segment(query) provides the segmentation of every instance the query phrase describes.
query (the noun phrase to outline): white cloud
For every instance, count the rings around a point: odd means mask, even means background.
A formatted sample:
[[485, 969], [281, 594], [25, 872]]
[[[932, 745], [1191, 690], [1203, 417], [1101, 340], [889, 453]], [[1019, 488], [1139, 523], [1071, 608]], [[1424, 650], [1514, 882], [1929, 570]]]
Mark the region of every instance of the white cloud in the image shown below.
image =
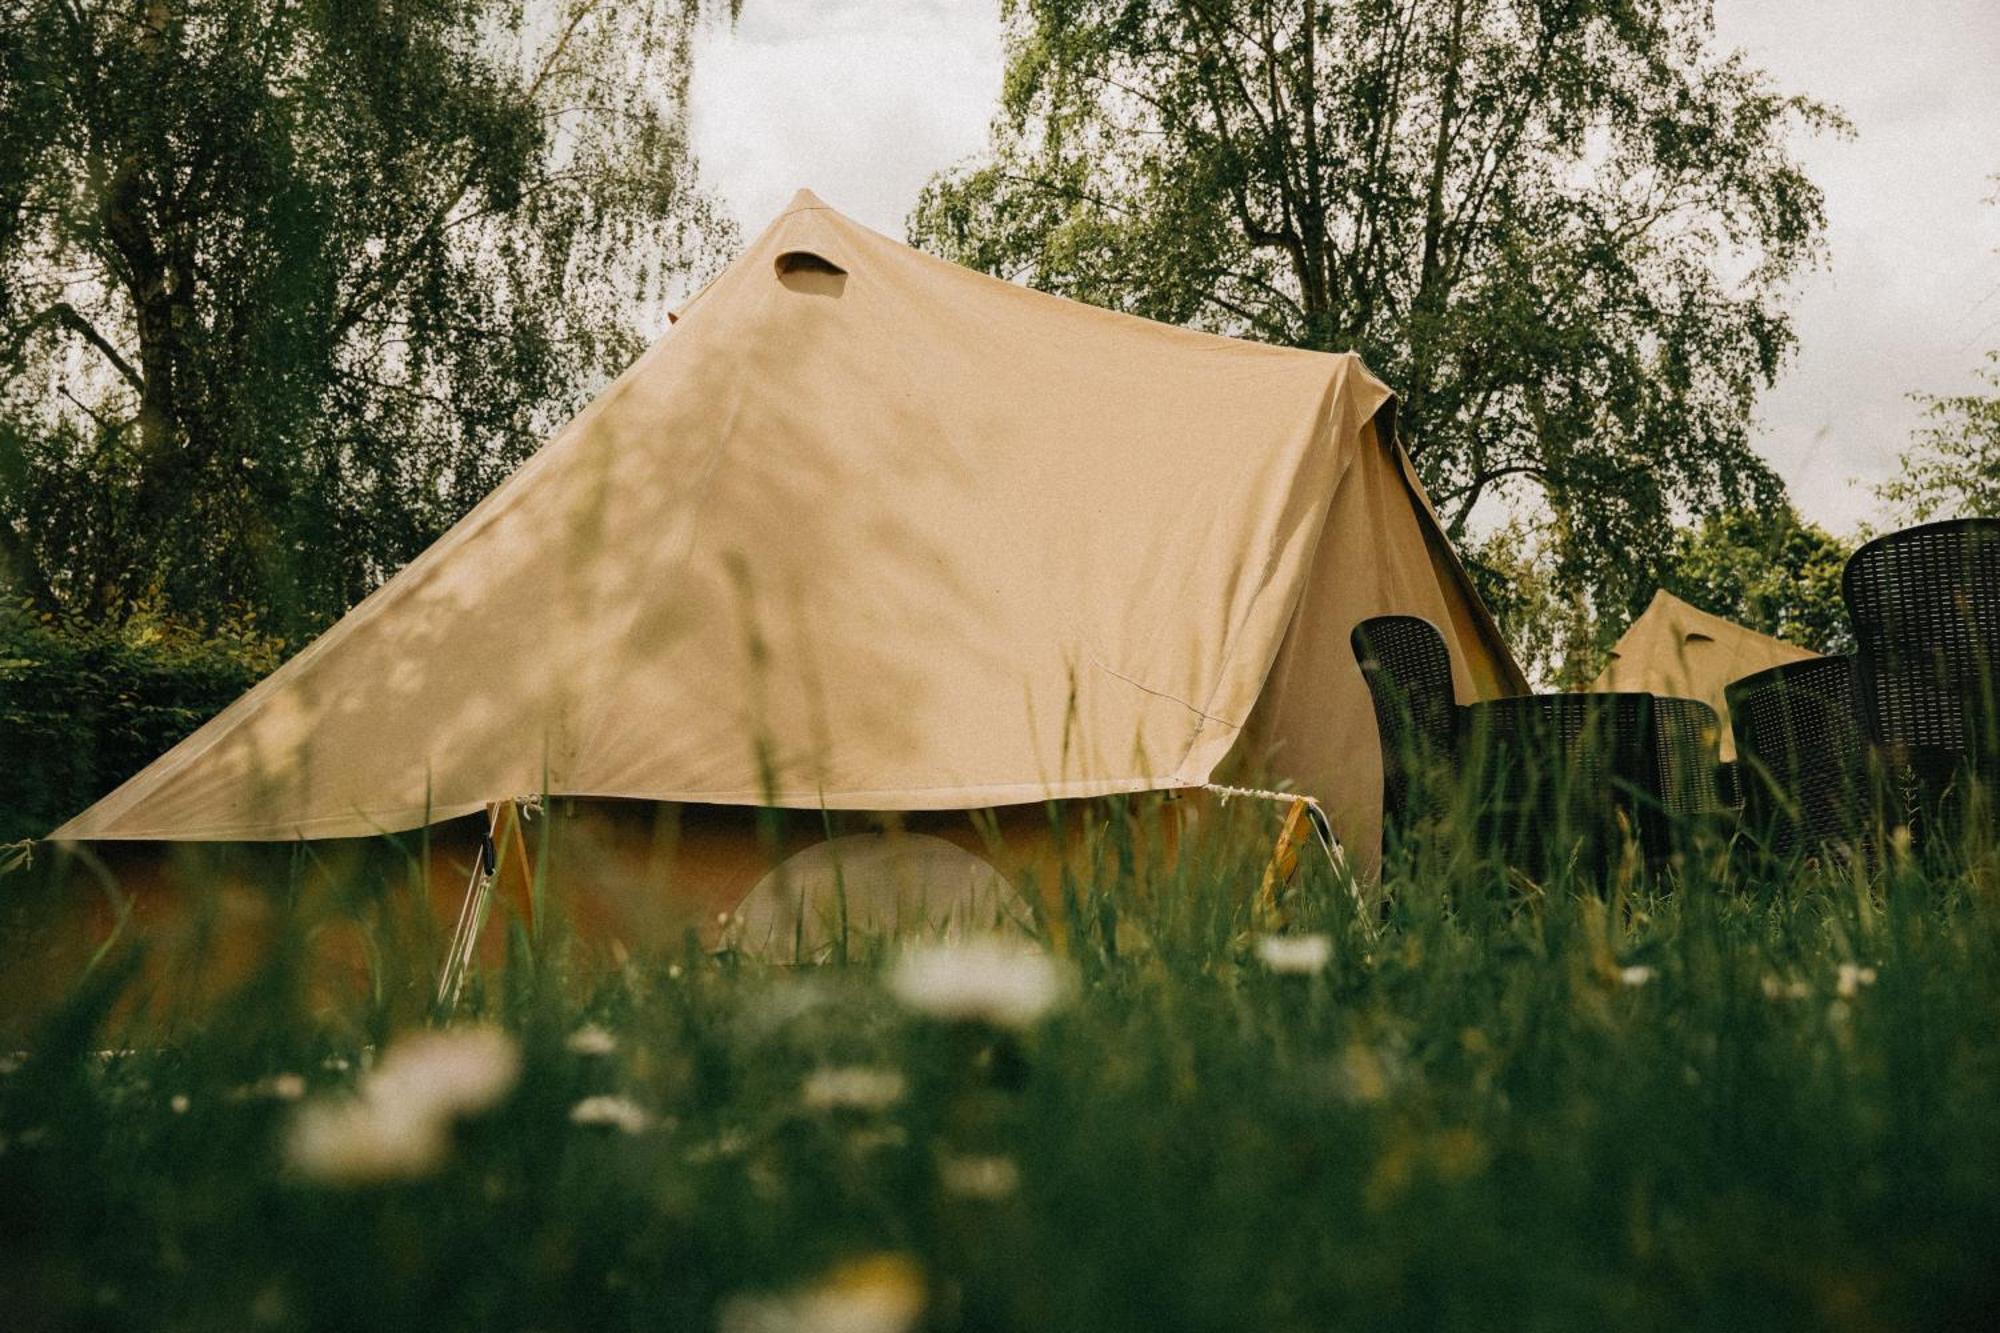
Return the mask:
[[1988, 202], [2000, 161], [2000, 13], [1991, 0], [1923, 0], [1895, 5], [1869, 0], [1722, 0], [1716, 18], [1723, 43], [1741, 47], [1785, 88], [1832, 102], [1845, 110], [1858, 132], [1851, 142], [1819, 137], [1796, 145], [1811, 175], [1826, 192], [1830, 262], [1800, 283], [1794, 308], [1800, 345], [1796, 358], [1760, 408], [1759, 448], [1777, 466], [1805, 514], [1840, 529], [1881, 516], [1869, 486], [1893, 474], [1915, 418], [1909, 392], [1949, 393], [1972, 389], [1986, 349], [2000, 345], [2000, 210]]
[[933, 173], [981, 149], [999, 95], [1002, 45], [996, 0], [754, 0], [733, 28], [719, 23], [705, 30], [696, 49], [691, 97], [692, 132], [706, 180], [723, 196], [747, 234], [754, 235], [803, 186], [868, 226], [899, 238], [920, 189]]

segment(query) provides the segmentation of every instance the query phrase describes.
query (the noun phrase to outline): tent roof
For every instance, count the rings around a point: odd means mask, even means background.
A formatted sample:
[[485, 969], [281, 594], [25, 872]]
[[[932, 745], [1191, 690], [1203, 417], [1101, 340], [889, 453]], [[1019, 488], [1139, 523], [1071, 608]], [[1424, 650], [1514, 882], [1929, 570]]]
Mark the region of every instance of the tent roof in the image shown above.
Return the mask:
[[1626, 690], [1697, 699], [1710, 704], [1724, 723], [1720, 743], [1724, 759], [1734, 758], [1735, 748], [1729, 724], [1725, 693], [1728, 683], [1772, 666], [1812, 658], [1817, 654], [1699, 609], [1661, 589], [1614, 646], [1609, 663], [1589, 688], [1593, 690]]
[[[1203, 782], [1238, 739], [1291, 623], [1333, 494], [1390, 393], [1356, 359], [1229, 340], [1080, 305], [954, 266], [870, 232], [803, 192], [634, 365], [444, 537], [282, 668], [54, 837], [229, 840], [358, 835], [413, 827], [527, 792], [829, 808], [948, 809], [1181, 786]], [[1512, 683], [1520, 677], [1467, 585], [1449, 593], [1489, 662]], [[1403, 576], [1463, 585], [1463, 572], [1435, 533], [1442, 555], [1399, 557]]]

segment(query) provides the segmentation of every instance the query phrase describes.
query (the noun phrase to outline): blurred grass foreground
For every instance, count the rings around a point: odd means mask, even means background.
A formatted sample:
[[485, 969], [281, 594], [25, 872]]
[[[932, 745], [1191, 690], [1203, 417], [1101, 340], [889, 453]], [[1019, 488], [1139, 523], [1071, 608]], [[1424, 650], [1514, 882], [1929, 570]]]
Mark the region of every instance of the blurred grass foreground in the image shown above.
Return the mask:
[[[0, 1061], [0, 1288], [9, 1328], [468, 1327], [779, 1330], [1437, 1327], [1942, 1327], [1981, 1324], [2000, 1304], [2000, 925], [1990, 847], [1893, 855], [1877, 867], [1740, 868], [1696, 857], [1656, 881], [1537, 885], [1451, 860], [1392, 860], [1380, 911], [1363, 909], [1322, 861], [1303, 862], [1281, 927], [1255, 908], [1269, 830], [1226, 820], [1168, 850], [1119, 844], [1034, 902], [1034, 922], [1004, 937], [845, 937], [819, 966], [760, 964], [692, 932], [679, 945], [608, 953], [565, 924], [561, 880], [538, 881], [532, 919], [503, 897], [493, 923], [507, 954], [476, 966], [448, 1024], [434, 1003], [438, 939], [385, 907], [385, 890], [354, 870], [337, 893], [305, 894], [273, 877], [271, 942], [255, 966], [187, 1010], [141, 994], [161, 972], [137, 934], [120, 935]], [[366, 955], [359, 985], [320, 985], [310, 963], [330, 931], [346, 931]]]

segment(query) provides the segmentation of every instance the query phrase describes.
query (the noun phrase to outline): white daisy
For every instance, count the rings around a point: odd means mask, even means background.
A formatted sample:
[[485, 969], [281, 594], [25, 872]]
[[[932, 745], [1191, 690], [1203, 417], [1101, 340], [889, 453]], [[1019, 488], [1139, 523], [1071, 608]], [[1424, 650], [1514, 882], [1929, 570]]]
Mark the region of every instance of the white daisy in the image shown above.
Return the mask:
[[997, 1202], [1010, 1197], [1018, 1190], [1020, 1175], [1017, 1164], [1010, 1158], [987, 1155], [944, 1155], [939, 1162], [939, 1182], [945, 1193], [961, 1198], [983, 1202]]
[[299, 1174], [323, 1184], [350, 1187], [421, 1178], [436, 1171], [449, 1152], [449, 1119], [407, 1108], [387, 1108], [364, 1097], [317, 1100], [302, 1107], [294, 1116], [286, 1146], [286, 1160]]
[[577, 1125], [610, 1127], [629, 1135], [638, 1135], [652, 1126], [653, 1118], [647, 1110], [628, 1098], [616, 1095], [598, 1095], [583, 1099], [571, 1107], [569, 1119]]
[[595, 1024], [586, 1024], [569, 1035], [565, 1043], [568, 1050], [579, 1055], [594, 1056], [604, 1056], [613, 1053], [617, 1046], [616, 1038], [607, 1030]]
[[514, 1038], [497, 1027], [478, 1025], [405, 1037], [392, 1044], [376, 1067], [363, 1077], [360, 1090], [370, 1101], [419, 1115], [429, 1114], [447, 1117], [476, 1115], [498, 1105], [513, 1089], [520, 1075], [520, 1054]]
[[802, 1100], [807, 1109], [818, 1111], [848, 1110], [866, 1113], [886, 1110], [903, 1097], [906, 1086], [904, 1077], [896, 1071], [861, 1067], [820, 1068], [808, 1076], [803, 1085]]
[[1066, 969], [1049, 955], [1022, 943], [997, 937], [980, 937], [953, 943], [931, 943], [910, 947], [900, 956], [889, 977], [890, 990], [907, 1007], [945, 1021], [982, 1022], [998, 1027], [1025, 1029], [1040, 1020], [1068, 997], [1072, 981]]
[[1256, 955], [1272, 973], [1283, 975], [1313, 975], [1323, 970], [1332, 958], [1332, 943], [1330, 936], [1314, 933], [1292, 936], [1270, 935], [1258, 940], [1256, 947]]
[[1796, 980], [1788, 981], [1775, 976], [1767, 975], [1761, 980], [1762, 991], [1766, 998], [1775, 1002], [1779, 1001], [1803, 999], [1810, 995], [1812, 989], [1805, 982]]
[[302, 1106], [293, 1118], [285, 1152], [289, 1164], [304, 1177], [331, 1185], [353, 1186], [420, 1177], [434, 1172], [448, 1155], [453, 1120], [490, 1109], [509, 1094], [519, 1077], [519, 1050], [513, 1038], [497, 1028], [477, 1026], [448, 1031], [420, 1033], [394, 1042], [378, 1064], [362, 1076], [353, 1096], [319, 1098]]

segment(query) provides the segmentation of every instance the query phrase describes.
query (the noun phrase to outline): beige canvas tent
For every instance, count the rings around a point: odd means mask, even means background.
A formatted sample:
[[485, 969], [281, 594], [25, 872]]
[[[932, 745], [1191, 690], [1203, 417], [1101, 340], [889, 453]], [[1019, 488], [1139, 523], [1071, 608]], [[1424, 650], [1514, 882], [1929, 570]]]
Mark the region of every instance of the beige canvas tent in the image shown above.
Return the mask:
[[[1069, 302], [950, 265], [870, 232], [803, 192], [625, 374], [442, 539], [295, 658], [170, 752], [52, 835], [57, 841], [351, 838], [418, 827], [533, 792], [671, 803], [691, 810], [768, 805], [814, 810], [955, 811], [1201, 785], [1227, 766], [1321, 796], [1347, 845], [1372, 862], [1379, 831], [1379, 765], [1370, 705], [1347, 643], [1354, 622], [1381, 611], [1421, 613], [1444, 628], [1463, 699], [1524, 688], [1393, 437], [1390, 393], [1354, 357], [1281, 349], [1186, 331]], [[680, 870], [751, 886], [763, 873], [740, 820], [677, 841]]]
[[1722, 722], [1720, 741], [1723, 760], [1736, 758], [1725, 694], [1728, 683], [1770, 667], [1815, 657], [1815, 653], [1749, 629], [1695, 607], [1661, 589], [1614, 646], [1609, 663], [1589, 688], [1599, 691], [1636, 691], [1701, 700], [1714, 708]]

